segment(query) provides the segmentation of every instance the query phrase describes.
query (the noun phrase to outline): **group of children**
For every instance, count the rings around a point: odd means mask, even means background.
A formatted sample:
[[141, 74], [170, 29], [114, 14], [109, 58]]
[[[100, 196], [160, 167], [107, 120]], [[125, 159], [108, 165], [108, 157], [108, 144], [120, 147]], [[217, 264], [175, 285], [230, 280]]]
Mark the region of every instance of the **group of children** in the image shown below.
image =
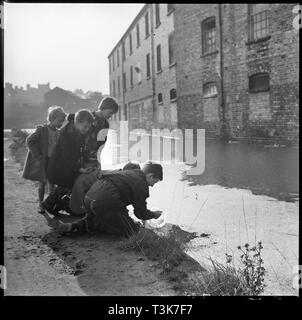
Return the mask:
[[[100, 160], [100, 153], [106, 141], [109, 127], [109, 118], [118, 111], [118, 105], [112, 97], [105, 97], [94, 113], [86, 109], [79, 110], [76, 114], [67, 115], [61, 107], [57, 106], [48, 108], [47, 123], [40, 126], [26, 139], [28, 150], [23, 172], [23, 178], [39, 182], [38, 192], [39, 202], [39, 212], [43, 214], [47, 212], [55, 216], [62, 210], [80, 218], [72, 223], [64, 223], [60, 221], [57, 226], [58, 230], [63, 233], [74, 232], [106, 232], [121, 236], [130, 236], [139, 230], [139, 225], [130, 218], [126, 207], [131, 204], [134, 208], [134, 213], [139, 219], [146, 220], [154, 218], [156, 219], [161, 215], [160, 211], [151, 211], [147, 209], [146, 200], [149, 196], [149, 187], [163, 179], [162, 165], [155, 163], [149, 162], [141, 169], [139, 165], [129, 162], [122, 170], [108, 171], [101, 170]], [[46, 185], [48, 188], [48, 196], [44, 199]]]

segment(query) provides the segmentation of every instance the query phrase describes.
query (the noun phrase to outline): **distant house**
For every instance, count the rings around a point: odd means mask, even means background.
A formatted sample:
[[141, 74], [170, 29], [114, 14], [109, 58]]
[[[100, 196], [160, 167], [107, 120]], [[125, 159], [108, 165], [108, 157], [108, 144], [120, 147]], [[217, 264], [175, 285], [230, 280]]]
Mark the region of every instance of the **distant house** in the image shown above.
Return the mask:
[[24, 128], [30, 128], [46, 120], [46, 112], [44, 106], [44, 94], [50, 90], [50, 84], [38, 84], [38, 87], [31, 87], [31, 85], [27, 84], [26, 89], [22, 87], [14, 86], [10, 83], [6, 82], [4, 89], [4, 124], [5, 128], [17, 127]]
[[86, 108], [90, 110], [94, 110], [96, 108], [96, 104], [94, 100], [88, 99], [84, 99], [69, 91], [63, 89], [59, 87], [55, 87], [55, 88], [49, 91], [44, 95], [46, 109], [47, 108], [51, 106], [56, 105], [63, 107], [66, 112], [69, 113], [74, 113], [79, 110], [83, 108]]

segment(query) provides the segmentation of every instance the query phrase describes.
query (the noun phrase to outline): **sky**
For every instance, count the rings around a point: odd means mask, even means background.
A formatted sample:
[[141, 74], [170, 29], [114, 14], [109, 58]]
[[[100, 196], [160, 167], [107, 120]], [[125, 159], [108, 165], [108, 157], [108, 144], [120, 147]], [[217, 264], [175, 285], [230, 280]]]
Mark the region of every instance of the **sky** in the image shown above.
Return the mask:
[[15, 85], [26, 87], [27, 83], [35, 87], [39, 84], [45, 84], [49, 82], [51, 88], [58, 86], [64, 89], [72, 91], [77, 88], [87, 91], [98, 91], [109, 94], [109, 67], [107, 57], [143, 6], [143, 3], [125, 4], [28, 4], [4, 3], [4, 82], [9, 82]]

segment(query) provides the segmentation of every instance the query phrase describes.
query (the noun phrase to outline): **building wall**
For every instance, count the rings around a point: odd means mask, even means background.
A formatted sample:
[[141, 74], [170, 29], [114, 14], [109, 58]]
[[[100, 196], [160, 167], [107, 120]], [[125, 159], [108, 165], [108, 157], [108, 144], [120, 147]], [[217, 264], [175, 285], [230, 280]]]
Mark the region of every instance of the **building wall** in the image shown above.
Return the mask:
[[[155, 4], [152, 5], [148, 4], [133, 25], [123, 37], [113, 52], [109, 55], [110, 83], [110, 93], [117, 99], [120, 106], [120, 114], [113, 118], [111, 122], [113, 127], [117, 126], [115, 122], [118, 120], [135, 119], [129, 122], [130, 129], [137, 128], [151, 129], [155, 127], [166, 127], [171, 128], [177, 126], [177, 107], [176, 102], [170, 102], [170, 97], [169, 92], [172, 88], [176, 88], [175, 66], [169, 66], [168, 55], [168, 34], [174, 30], [173, 13], [167, 15], [167, 4], [160, 4], [160, 18], [161, 24], [155, 29]], [[162, 73], [156, 73], [156, 46], [161, 43]], [[149, 18], [149, 26], [150, 34], [146, 39], [145, 32], [145, 14], [148, 12]], [[151, 77], [147, 79], [147, 70], [146, 55], [150, 53], [150, 67]], [[139, 24], [140, 34], [140, 47], [137, 46], [136, 25]], [[123, 72], [126, 72], [126, 91], [122, 90], [122, 84]], [[122, 44], [123, 40], [125, 44], [126, 60], [122, 62]], [[163, 99], [163, 104], [157, 104], [157, 97], [158, 93], [162, 93]], [[130, 67], [133, 66], [133, 87], [130, 86]], [[130, 56], [129, 43], [129, 33], [132, 34], [132, 53]], [[117, 49], [119, 49], [120, 61], [120, 66], [117, 68]], [[120, 76], [121, 86], [121, 93], [118, 95], [118, 78]], [[115, 79], [116, 94], [114, 96], [113, 83]], [[113, 54], [114, 56], [114, 71], [113, 68]]]
[[217, 50], [214, 54], [203, 55], [201, 37], [201, 22], [210, 17], [214, 16], [215, 18], [217, 29], [219, 29], [218, 22], [218, 5], [184, 4], [175, 4], [175, 36], [177, 45], [175, 49], [177, 65], [176, 70], [176, 76], [178, 95], [178, 105], [179, 125], [183, 128], [206, 128], [206, 134], [211, 135], [219, 135], [221, 123], [220, 96], [208, 98], [203, 98], [203, 84], [210, 82], [216, 82], [218, 91], [220, 93], [220, 80], [219, 73], [220, 69], [219, 38], [219, 31], [216, 32], [216, 42]]
[[[224, 85], [226, 93], [226, 102], [231, 136], [245, 137], [258, 136], [265, 138], [274, 138], [282, 140], [298, 140], [298, 126], [299, 106], [298, 93], [299, 45], [298, 34], [292, 26], [293, 16], [292, 10], [295, 4], [269, 4], [268, 10], [269, 20], [269, 39], [262, 41], [249, 43], [247, 33], [247, 17], [248, 13], [246, 4], [224, 5], [226, 14], [223, 21], [224, 45], [224, 62], [225, 70]], [[268, 72], [270, 76], [270, 87], [269, 91], [258, 93], [250, 93], [248, 87], [248, 77], [259, 72]]]
[[[126, 80], [125, 103], [127, 105], [128, 119], [137, 119], [134, 121], [130, 122], [130, 129], [137, 128], [152, 127], [153, 117], [153, 105], [152, 98], [153, 100], [152, 77], [147, 78], [146, 56], [149, 52], [150, 56], [152, 51], [151, 42], [151, 26], [150, 22], [151, 14], [149, 8], [138, 21], [140, 28], [140, 46], [137, 48], [136, 31], [136, 23], [132, 30], [130, 31], [132, 35], [132, 55], [130, 55], [129, 48], [129, 35], [125, 39], [125, 43], [126, 59], [123, 65], [124, 71], [126, 74]], [[146, 39], [145, 34], [145, 26], [144, 15], [148, 12], [149, 18], [149, 26], [150, 34]], [[133, 66], [133, 88], [130, 84], [130, 67]], [[137, 73], [135, 67], [139, 69]], [[141, 103], [142, 105], [138, 107]]]
[[[296, 4], [278, 4], [267, 4], [269, 36], [258, 41], [249, 41], [249, 19], [248, 4], [174, 4], [175, 11], [167, 16], [167, 4], [160, 4], [160, 12], [161, 24], [155, 29], [154, 5], [145, 5], [144, 10], [152, 10], [152, 21], [154, 38], [143, 40], [144, 28], [144, 11], [137, 19], [140, 25], [141, 46], [136, 49], [136, 39], [135, 22], [132, 27], [133, 55], [129, 56], [128, 32], [124, 36], [126, 43], [126, 63], [110, 74], [110, 84], [119, 73], [122, 80], [122, 71], [127, 72], [127, 90], [125, 94], [117, 97], [123, 108], [127, 105], [127, 112], [134, 120], [130, 125], [134, 127], [154, 128], [173, 127], [177, 125], [182, 128], [206, 128], [206, 136], [246, 139], [257, 139], [298, 142], [299, 125], [299, 76], [299, 34], [292, 25], [295, 14], [291, 11]], [[209, 17], [215, 17], [216, 43], [216, 51], [204, 55], [202, 41], [202, 22]], [[253, 94], [249, 88], [249, 77], [260, 72], [267, 72], [269, 76], [269, 90]], [[134, 76], [134, 87], [129, 90], [130, 66], [141, 62], [142, 82], [138, 86]], [[168, 35], [174, 28], [176, 65], [169, 68], [168, 57]], [[151, 51], [153, 56], [152, 74], [155, 78], [146, 80], [146, 54]], [[161, 43], [162, 61], [162, 73], [156, 74], [156, 46]], [[209, 82], [216, 83], [217, 93], [209, 97], [205, 96], [204, 85]], [[177, 102], [170, 103], [169, 91], [173, 86], [177, 91]], [[163, 92], [163, 105], [157, 104], [157, 94]]]
[[[135, 119], [135, 121], [130, 122], [130, 129], [134, 128], [138, 128], [143, 125], [143, 119], [147, 117], [143, 115], [145, 108], [138, 107], [143, 101], [146, 106], [146, 100], [153, 98], [152, 93], [152, 80], [146, 78], [146, 54], [151, 52], [151, 36], [145, 38], [145, 24], [144, 17], [147, 12], [149, 13], [149, 24], [150, 32], [151, 34], [150, 17], [150, 12], [147, 5], [140, 16], [132, 27], [119, 42], [116, 49], [109, 55], [110, 94], [116, 98], [119, 104], [119, 114], [116, 115], [111, 122], [113, 128], [118, 127], [117, 121], [122, 120]], [[137, 45], [136, 28], [136, 24], [139, 24], [140, 32], [140, 46]], [[149, 102], [147, 111], [152, 114], [148, 122], [153, 121], [153, 106]], [[129, 33], [132, 33], [132, 53], [130, 56], [129, 43]], [[133, 66], [133, 88], [130, 84], [130, 67]], [[123, 89], [123, 73], [126, 72], [126, 90]], [[125, 61], [123, 61], [122, 46], [123, 41], [125, 46]], [[113, 82], [115, 79], [116, 93], [115, 95], [113, 91]], [[119, 66], [117, 66], [117, 50], [119, 50]], [[118, 92], [118, 77], [120, 77], [120, 92]], [[113, 66], [113, 55], [114, 59], [114, 69]]]
[[[223, 105], [221, 105], [220, 73], [220, 54], [221, 56], [218, 8], [216, 4], [204, 4], [184, 5], [178, 4], [175, 11], [175, 24], [176, 42], [183, 44], [176, 48], [177, 67], [176, 72], [178, 95], [179, 122], [182, 127], [197, 127], [206, 128], [206, 135], [222, 136], [222, 128], [229, 137], [247, 139], [254, 137], [287, 141], [297, 141], [298, 135], [299, 100], [298, 95], [299, 46], [298, 33], [293, 27], [292, 23], [294, 16], [292, 10], [295, 4], [269, 4], [268, 8], [269, 26], [269, 36], [265, 41], [249, 42], [248, 35], [248, 4], [221, 4], [222, 15], [223, 79]], [[207, 56], [202, 56], [202, 33], [200, 24], [206, 17], [216, 16], [216, 39], [218, 52]], [[268, 72], [270, 77], [270, 86], [269, 91], [255, 93], [249, 92], [249, 76], [260, 72]], [[208, 81], [217, 81], [218, 96], [214, 98], [202, 98], [202, 84]]]
[[[155, 30], [154, 35], [154, 52], [155, 74], [155, 99], [156, 103], [155, 107], [156, 119], [159, 128], [175, 128], [177, 125], [177, 99], [174, 103], [170, 101], [170, 89], [176, 89], [176, 72], [175, 74], [176, 64], [169, 65], [169, 46], [168, 37], [174, 30], [174, 12], [168, 13], [167, 8], [167, 4], [159, 4], [160, 20], [160, 24], [157, 28], [155, 25], [155, 8], [153, 17]], [[162, 72], [157, 73], [157, 68], [156, 49], [159, 44], [161, 47], [161, 60]], [[162, 93], [163, 103], [158, 105], [158, 93]], [[155, 7], [154, 3], [153, 7]]]

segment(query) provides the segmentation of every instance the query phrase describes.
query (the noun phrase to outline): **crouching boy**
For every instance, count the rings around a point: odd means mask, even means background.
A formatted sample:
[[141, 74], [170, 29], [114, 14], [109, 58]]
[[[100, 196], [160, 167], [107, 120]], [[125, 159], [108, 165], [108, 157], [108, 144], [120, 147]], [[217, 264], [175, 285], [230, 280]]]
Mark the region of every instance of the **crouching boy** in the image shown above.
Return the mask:
[[[86, 194], [91, 187], [98, 179], [103, 173], [106, 173], [106, 171], [102, 171], [96, 168], [95, 170], [87, 174], [80, 174], [75, 181], [73, 187], [71, 197], [69, 203], [70, 212], [73, 216], [77, 216], [79, 217], [84, 215], [87, 211], [84, 204], [84, 199]], [[139, 164], [128, 162], [123, 168], [122, 170], [127, 170], [140, 169]], [[112, 174], [115, 171], [111, 171]], [[108, 174], [110, 171], [107, 170]], [[117, 171], [119, 170], [114, 170]]]
[[163, 179], [162, 165], [156, 163], [148, 162], [142, 169], [126, 170], [102, 174], [96, 182], [90, 188], [85, 197], [84, 202], [87, 212], [87, 216], [72, 223], [64, 223], [60, 222], [58, 228], [60, 232], [72, 232], [76, 231], [81, 232], [85, 231], [90, 233], [97, 232], [104, 232], [120, 236], [129, 237], [139, 231], [139, 225], [130, 218], [126, 207], [131, 204], [134, 208], [134, 213], [136, 217], [142, 220], [156, 219], [160, 217], [161, 211], [151, 211], [147, 209], [146, 200], [149, 196], [149, 186], [151, 187]]

